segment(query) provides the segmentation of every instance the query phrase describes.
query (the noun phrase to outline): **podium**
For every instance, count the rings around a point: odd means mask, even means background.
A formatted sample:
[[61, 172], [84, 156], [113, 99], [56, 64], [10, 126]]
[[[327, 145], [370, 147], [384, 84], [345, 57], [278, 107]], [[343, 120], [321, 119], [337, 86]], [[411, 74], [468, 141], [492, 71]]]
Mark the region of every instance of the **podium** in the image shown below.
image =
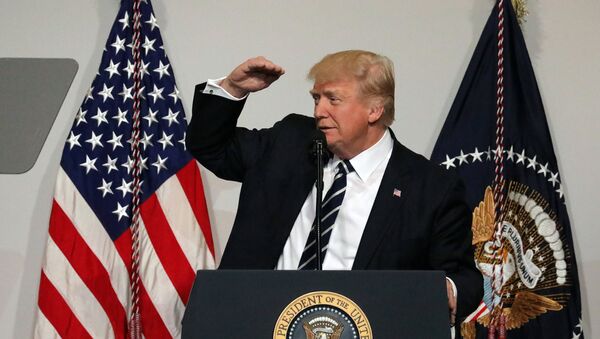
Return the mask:
[[183, 319], [182, 338], [229, 338], [317, 339], [422, 338], [450, 338], [450, 332], [446, 290], [445, 275], [443, 271], [272, 271], [250, 270], [218, 270], [214, 271], [198, 271]]

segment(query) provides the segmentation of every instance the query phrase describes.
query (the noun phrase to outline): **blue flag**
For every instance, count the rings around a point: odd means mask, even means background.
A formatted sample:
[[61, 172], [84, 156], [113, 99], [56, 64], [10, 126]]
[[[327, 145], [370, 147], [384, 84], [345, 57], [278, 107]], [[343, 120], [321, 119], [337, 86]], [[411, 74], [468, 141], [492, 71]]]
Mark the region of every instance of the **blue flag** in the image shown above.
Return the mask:
[[[473, 209], [473, 242], [477, 264], [484, 276], [485, 298], [476, 312], [466, 319], [462, 327], [462, 335], [467, 338], [487, 338], [491, 308], [499, 303], [504, 315], [507, 338], [583, 338], [581, 323], [581, 305], [577, 270], [570, 225], [565, 204], [565, 195], [542, 102], [527, 49], [511, 3], [507, 0], [504, 4], [504, 91], [503, 146], [499, 152], [496, 144], [497, 110], [496, 86], [498, 67], [498, 6], [493, 9], [478, 43], [458, 92], [430, 158], [448, 170], [458, 171], [467, 186], [467, 201]], [[499, 235], [494, 237], [496, 213], [493, 189], [495, 173], [495, 154], [502, 151], [505, 183], [502, 202], [503, 210]], [[500, 293], [495, 296], [493, 284]], [[502, 251], [493, 251], [502, 244]]]

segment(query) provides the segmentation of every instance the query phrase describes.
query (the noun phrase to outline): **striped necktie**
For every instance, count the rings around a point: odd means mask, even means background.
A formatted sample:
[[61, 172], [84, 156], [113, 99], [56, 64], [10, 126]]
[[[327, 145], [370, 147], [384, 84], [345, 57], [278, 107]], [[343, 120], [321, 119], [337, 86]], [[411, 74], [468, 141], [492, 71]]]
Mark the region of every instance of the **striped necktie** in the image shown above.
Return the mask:
[[[321, 244], [322, 248], [321, 259], [321, 264], [323, 263], [326, 252], [327, 252], [328, 244], [335, 221], [344, 198], [346, 187], [346, 178], [347, 174], [355, 171], [347, 159], [338, 164], [336, 174], [331, 187], [328, 191], [323, 199], [322, 205], [321, 234]], [[313, 270], [317, 269], [316, 228], [313, 222], [313, 226], [309, 234], [298, 268], [300, 270]]]

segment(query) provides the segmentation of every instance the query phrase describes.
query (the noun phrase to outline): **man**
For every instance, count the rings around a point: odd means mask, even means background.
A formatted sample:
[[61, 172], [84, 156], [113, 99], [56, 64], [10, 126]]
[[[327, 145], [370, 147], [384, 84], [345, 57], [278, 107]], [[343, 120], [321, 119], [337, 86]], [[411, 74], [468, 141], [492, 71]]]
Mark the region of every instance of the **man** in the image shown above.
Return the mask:
[[[235, 126], [247, 95], [266, 88], [285, 73], [281, 67], [262, 57], [250, 59], [238, 66], [226, 78], [197, 86], [193, 106], [193, 115], [187, 135], [187, 149], [207, 168], [223, 179], [243, 182], [236, 219], [219, 268], [274, 269], [307, 269], [316, 263], [311, 229], [315, 218], [316, 176], [314, 160], [309, 152], [315, 127], [323, 132], [332, 158], [324, 168], [324, 192], [343, 181], [335, 196], [341, 203], [322, 219], [332, 225], [324, 228], [325, 247], [323, 269], [433, 269], [446, 271], [450, 314], [466, 317], [481, 300], [481, 276], [475, 267], [473, 258], [470, 212], [463, 199], [464, 189], [459, 180], [403, 146], [397, 141], [389, 128], [394, 119], [394, 84], [393, 65], [388, 58], [367, 51], [345, 51], [329, 55], [310, 69], [309, 76], [315, 83], [310, 92], [314, 100], [314, 118], [297, 115], [289, 115], [269, 129], [251, 130]], [[325, 194], [323, 210], [330, 201]]]

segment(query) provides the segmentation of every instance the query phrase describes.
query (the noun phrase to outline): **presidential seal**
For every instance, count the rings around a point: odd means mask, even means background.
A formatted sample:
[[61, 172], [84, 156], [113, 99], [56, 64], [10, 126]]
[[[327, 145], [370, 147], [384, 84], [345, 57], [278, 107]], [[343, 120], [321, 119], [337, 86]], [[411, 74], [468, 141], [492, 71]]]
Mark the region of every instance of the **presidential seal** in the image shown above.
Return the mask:
[[333, 292], [323, 291], [316, 291], [302, 295], [290, 303], [281, 313], [275, 325], [272, 339], [372, 339], [373, 335], [370, 324], [365, 314], [359, 306], [347, 297]]
[[[477, 266], [484, 276], [484, 299], [481, 307], [492, 310], [493, 305], [502, 304], [501, 311], [506, 320], [506, 330], [516, 329], [545, 313], [559, 311], [566, 305], [570, 295], [568, 287], [571, 283], [569, 274], [570, 250], [566, 245], [564, 233], [555, 213], [541, 194], [523, 184], [513, 181], [509, 182], [508, 194], [504, 203], [505, 213], [502, 219], [498, 237], [494, 237], [496, 219], [492, 189], [487, 186], [483, 201], [474, 209], [472, 229]], [[474, 323], [462, 326], [464, 338], [475, 338]], [[489, 326], [490, 314], [483, 311], [484, 315], [475, 319], [484, 326]], [[499, 295], [493, 291], [502, 291]]]

